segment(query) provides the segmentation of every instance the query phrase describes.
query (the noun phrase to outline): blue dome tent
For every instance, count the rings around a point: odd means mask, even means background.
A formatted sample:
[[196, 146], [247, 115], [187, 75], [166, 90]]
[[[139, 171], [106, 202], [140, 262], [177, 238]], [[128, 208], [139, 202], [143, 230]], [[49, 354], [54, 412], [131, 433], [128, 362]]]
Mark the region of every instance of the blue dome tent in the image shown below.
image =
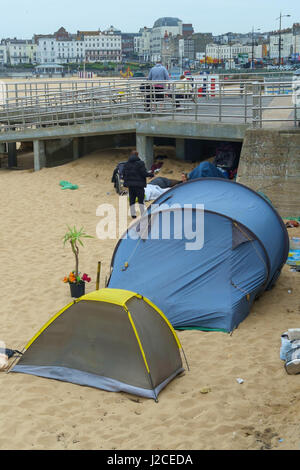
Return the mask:
[[[157, 199], [148, 209], [145, 216], [130, 227], [120, 240], [113, 255], [110, 280], [107, 287], [132, 290], [148, 298], [161, 309], [175, 328], [182, 329], [220, 330], [227, 332], [233, 331], [247, 316], [255, 299], [265, 291], [273, 287], [288, 257], [289, 245], [288, 233], [282, 219], [270, 203], [259, 194], [245, 186], [228, 180], [216, 178], [202, 178], [173, 187]], [[191, 232], [196, 238], [203, 234], [203, 245], [191, 243]], [[169, 220], [169, 236], [165, 236], [165, 221]], [[186, 233], [186, 224], [189, 224], [190, 233]]]

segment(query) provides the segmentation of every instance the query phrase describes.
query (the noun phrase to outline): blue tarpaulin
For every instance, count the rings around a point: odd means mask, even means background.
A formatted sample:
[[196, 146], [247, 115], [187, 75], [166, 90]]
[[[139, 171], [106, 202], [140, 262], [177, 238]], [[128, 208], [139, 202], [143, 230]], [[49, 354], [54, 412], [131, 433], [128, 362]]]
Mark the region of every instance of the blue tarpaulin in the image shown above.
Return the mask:
[[218, 168], [213, 164], [207, 161], [203, 162], [193, 170], [189, 174], [189, 180], [193, 180], [198, 179], [204, 177], [210, 177], [223, 178], [228, 179], [228, 173]]

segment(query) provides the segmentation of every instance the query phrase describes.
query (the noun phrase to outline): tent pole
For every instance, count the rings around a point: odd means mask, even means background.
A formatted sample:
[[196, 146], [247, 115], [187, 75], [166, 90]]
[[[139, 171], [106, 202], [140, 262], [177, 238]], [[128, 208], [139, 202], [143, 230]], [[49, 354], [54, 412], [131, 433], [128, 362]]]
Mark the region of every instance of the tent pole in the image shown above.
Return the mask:
[[158, 403], [158, 398], [156, 393], [155, 390], [152, 379], [150, 372], [149, 371], [149, 376], [151, 385], [155, 398], [155, 402]]
[[96, 286], [96, 290], [99, 290], [100, 286], [100, 278], [101, 266], [101, 262], [98, 262], [97, 277]]
[[187, 367], [188, 371], [190, 371], [190, 369], [187, 359], [187, 357], [186, 357], [184, 349], [181, 347], [183, 354]]

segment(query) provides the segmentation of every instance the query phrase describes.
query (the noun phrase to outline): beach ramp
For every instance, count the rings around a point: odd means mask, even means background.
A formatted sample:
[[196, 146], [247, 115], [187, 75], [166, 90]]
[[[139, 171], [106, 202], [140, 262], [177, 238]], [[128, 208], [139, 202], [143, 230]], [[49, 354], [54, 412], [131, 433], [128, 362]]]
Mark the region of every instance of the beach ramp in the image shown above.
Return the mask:
[[275, 284], [287, 259], [289, 248], [289, 238], [285, 224], [270, 202], [256, 192], [241, 184], [220, 178], [202, 178], [175, 186], [155, 200], [142, 217], [131, 226], [118, 242], [111, 262], [111, 276], [107, 287], [123, 289], [130, 288], [148, 298], [163, 311], [175, 329], [188, 329], [213, 330], [231, 332], [247, 317], [254, 301], [266, 290], [270, 290]]
[[86, 295], [68, 305], [51, 319], [26, 346], [24, 354], [11, 371], [64, 381], [114, 392], [124, 392], [157, 400], [158, 394], [173, 378], [183, 371], [181, 355], [181, 346], [176, 333], [162, 312], [147, 299], [133, 292], [114, 289], [103, 289]]

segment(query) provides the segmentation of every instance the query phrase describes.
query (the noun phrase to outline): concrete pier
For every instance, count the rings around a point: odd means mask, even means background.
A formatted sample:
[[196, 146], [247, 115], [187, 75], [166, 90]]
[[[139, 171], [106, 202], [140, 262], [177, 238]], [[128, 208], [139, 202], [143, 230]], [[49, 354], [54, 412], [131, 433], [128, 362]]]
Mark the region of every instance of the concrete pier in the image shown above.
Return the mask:
[[79, 154], [79, 138], [74, 138], [73, 141], [73, 159], [76, 160], [78, 159], [80, 155]]
[[34, 152], [34, 171], [38, 171], [45, 167], [46, 165], [45, 145], [44, 141], [38, 140], [34, 140], [33, 144]]
[[8, 167], [10, 168], [17, 167], [17, 155], [16, 142], [10, 142], [12, 143], [8, 143]]
[[181, 139], [183, 138], [179, 139], [176, 139], [176, 158], [184, 160], [185, 158], [185, 139]]
[[136, 140], [136, 148], [139, 154], [139, 156], [145, 163], [147, 169], [150, 170], [153, 163], [154, 156], [153, 141], [153, 137], [142, 135], [138, 135], [137, 133]]

